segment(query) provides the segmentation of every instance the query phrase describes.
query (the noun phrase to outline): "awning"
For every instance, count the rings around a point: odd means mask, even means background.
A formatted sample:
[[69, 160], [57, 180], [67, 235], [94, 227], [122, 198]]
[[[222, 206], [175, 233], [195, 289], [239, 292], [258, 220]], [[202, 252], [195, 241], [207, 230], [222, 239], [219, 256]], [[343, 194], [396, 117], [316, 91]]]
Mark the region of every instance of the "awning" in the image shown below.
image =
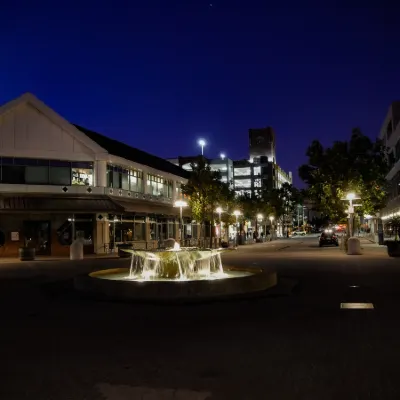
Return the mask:
[[106, 196], [92, 197], [66, 197], [46, 196], [48, 197], [34, 196], [30, 197], [26, 196], [22, 197], [15, 196], [11, 197], [0, 197], [0, 213], [11, 212], [60, 212], [73, 212], [94, 213], [99, 212], [120, 213], [124, 211], [124, 208]]
[[[154, 214], [163, 215], [174, 217], [179, 216], [179, 208], [174, 207], [170, 204], [155, 204], [148, 201], [133, 200], [113, 199], [118, 205], [124, 208], [125, 213], [135, 214], [136, 213]], [[189, 208], [183, 208], [183, 215], [188, 217], [192, 216], [191, 215]]]

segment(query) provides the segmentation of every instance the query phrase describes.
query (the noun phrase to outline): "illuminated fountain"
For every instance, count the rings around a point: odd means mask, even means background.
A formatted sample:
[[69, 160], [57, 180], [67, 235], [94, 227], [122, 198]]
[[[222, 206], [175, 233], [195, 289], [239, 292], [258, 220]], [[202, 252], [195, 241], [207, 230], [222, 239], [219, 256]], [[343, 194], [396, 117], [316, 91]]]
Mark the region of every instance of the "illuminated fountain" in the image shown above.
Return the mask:
[[215, 250], [209, 249], [205, 250], [201, 250], [197, 248], [185, 248], [181, 249], [179, 243], [175, 242], [173, 248], [168, 250], [153, 252], [130, 250], [124, 250], [131, 253], [131, 261], [129, 273], [126, 279], [131, 280], [145, 281], [150, 280], [178, 280], [182, 281], [191, 280], [217, 279], [228, 278], [230, 274], [224, 273], [222, 265], [221, 254], [221, 250]]
[[130, 267], [97, 271], [85, 276], [75, 278], [75, 287], [79, 290], [104, 295], [108, 298], [146, 300], [167, 300], [203, 298], [240, 294], [263, 290], [275, 285], [277, 280], [275, 273], [267, 273], [255, 268], [223, 268], [221, 257], [222, 249], [181, 248], [177, 242], [169, 249], [159, 251], [123, 250], [131, 254]]

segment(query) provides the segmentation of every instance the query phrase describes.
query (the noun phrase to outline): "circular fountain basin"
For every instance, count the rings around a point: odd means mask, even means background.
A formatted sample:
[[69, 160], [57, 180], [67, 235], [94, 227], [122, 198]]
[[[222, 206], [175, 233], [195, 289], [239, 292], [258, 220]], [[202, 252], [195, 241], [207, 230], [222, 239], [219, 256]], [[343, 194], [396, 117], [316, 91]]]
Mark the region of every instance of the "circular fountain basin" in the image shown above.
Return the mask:
[[240, 295], [266, 290], [277, 284], [277, 273], [267, 273], [260, 269], [250, 268], [237, 268], [224, 266], [224, 274], [218, 273], [192, 279], [179, 279], [175, 280], [159, 278], [149, 279], [129, 279], [129, 268], [122, 268], [97, 271], [85, 276], [75, 277], [75, 289], [90, 294], [97, 295], [110, 300], [133, 300], [156, 301], [202, 300]]

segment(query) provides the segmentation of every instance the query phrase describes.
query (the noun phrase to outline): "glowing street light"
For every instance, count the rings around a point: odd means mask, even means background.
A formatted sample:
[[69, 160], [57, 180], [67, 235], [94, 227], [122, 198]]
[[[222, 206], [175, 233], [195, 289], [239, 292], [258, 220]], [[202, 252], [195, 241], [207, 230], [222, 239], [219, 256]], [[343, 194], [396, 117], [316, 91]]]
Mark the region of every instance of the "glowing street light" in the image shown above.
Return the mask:
[[350, 237], [353, 236], [353, 221], [354, 207], [356, 206], [360, 206], [360, 204], [353, 204], [353, 200], [357, 199], [361, 199], [353, 192], [349, 192], [343, 200], [348, 200], [349, 202], [348, 214], [350, 215], [348, 216], [349, 222], [349, 235]]
[[351, 192], [346, 195], [346, 199], [350, 201], [354, 200], [356, 197], [357, 196], [353, 193]]
[[201, 148], [201, 154], [204, 155], [204, 148], [206, 145], [206, 141], [204, 139], [200, 139], [199, 138], [198, 143]]
[[187, 202], [183, 200], [177, 200], [176, 202], [175, 200], [174, 206], [180, 208], [180, 240], [182, 240], [183, 226], [183, 218], [182, 211], [183, 207], [187, 207]]
[[221, 153], [220, 156], [222, 160], [224, 160], [226, 156], [224, 153]]
[[270, 215], [272, 216], [269, 216], [270, 223], [271, 227], [271, 241], [273, 238], [274, 231], [273, 226], [274, 216]]

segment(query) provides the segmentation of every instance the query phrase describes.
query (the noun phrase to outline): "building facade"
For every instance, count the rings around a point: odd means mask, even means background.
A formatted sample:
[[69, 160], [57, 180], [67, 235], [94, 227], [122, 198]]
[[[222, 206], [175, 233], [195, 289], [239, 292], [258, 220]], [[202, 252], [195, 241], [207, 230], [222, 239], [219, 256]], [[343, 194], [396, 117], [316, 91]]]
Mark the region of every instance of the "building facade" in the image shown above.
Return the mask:
[[276, 163], [276, 153], [275, 134], [274, 130], [270, 126], [265, 128], [252, 128], [248, 130], [249, 136], [249, 157], [251, 162], [259, 163], [261, 157], [266, 158], [268, 162]]
[[199, 158], [203, 157], [210, 166], [211, 170], [215, 171], [219, 171], [221, 175], [221, 181], [227, 183], [232, 183], [233, 175], [233, 161], [227, 157], [223, 157], [212, 159], [208, 158], [201, 156], [191, 156], [184, 157], [180, 157], [166, 160], [175, 165], [180, 167], [186, 171], [192, 171], [192, 164], [196, 164], [199, 160]]
[[380, 131], [380, 138], [386, 146], [393, 162], [392, 167], [386, 178], [390, 184], [389, 197], [387, 205], [381, 212], [381, 217], [383, 221], [395, 215], [400, 215], [400, 122], [400, 101], [392, 103], [385, 118], [385, 119]]
[[[179, 236], [179, 210], [174, 207], [174, 201], [182, 197], [180, 185], [187, 182], [188, 172], [162, 159], [92, 131], [70, 123], [31, 94], [27, 93], [0, 108], [0, 257], [16, 256], [20, 247], [27, 246], [35, 248], [38, 255], [68, 255], [71, 242], [76, 237], [84, 238], [84, 253], [104, 253], [122, 242], [134, 243], [137, 248], [155, 248], [160, 240]], [[189, 227], [192, 237], [196, 228]], [[191, 219], [189, 214], [185, 214], [190, 225]]]
[[[233, 160], [224, 156], [219, 158], [213, 159], [205, 158], [212, 170], [216, 170], [220, 171], [222, 181], [231, 184], [237, 195], [242, 195], [247, 194], [251, 196], [263, 189], [266, 190], [278, 189], [285, 183], [292, 184], [292, 172], [286, 173], [276, 162], [275, 133], [271, 127], [256, 129], [249, 129], [249, 159], [239, 160]], [[168, 161], [188, 171], [192, 169], [191, 164], [197, 162], [200, 156], [193, 156], [189, 157], [180, 157], [172, 159], [168, 159]]]

